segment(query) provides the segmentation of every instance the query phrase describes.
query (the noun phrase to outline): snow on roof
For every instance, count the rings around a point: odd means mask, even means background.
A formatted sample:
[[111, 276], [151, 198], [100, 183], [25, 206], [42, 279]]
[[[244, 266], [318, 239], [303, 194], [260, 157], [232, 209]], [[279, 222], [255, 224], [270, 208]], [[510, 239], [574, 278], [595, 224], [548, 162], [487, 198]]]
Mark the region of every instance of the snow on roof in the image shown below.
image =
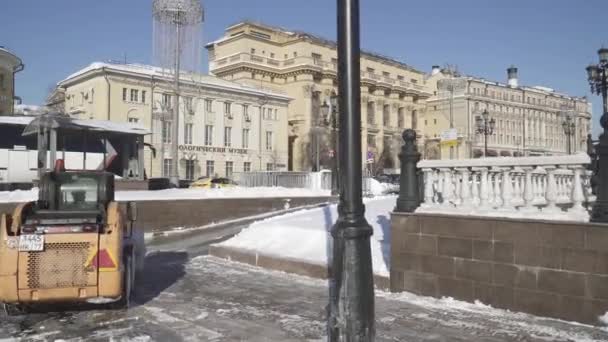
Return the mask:
[[[92, 120], [70, 119], [71, 122], [79, 126], [95, 130], [129, 134], [145, 135], [150, 133], [150, 131], [142, 126], [130, 123], [121, 123], [99, 120]], [[13, 125], [26, 126], [39, 117], [40, 116], [29, 116], [14, 115], [10, 116], [0, 116], [0, 125]]]
[[31, 116], [9, 115], [3, 115], [1, 116], [0, 117], [0, 124], [13, 125], [17, 125], [26, 126], [37, 117]]
[[[93, 62], [88, 66], [70, 75], [58, 84], [64, 83], [89, 72], [106, 68], [115, 71], [119, 71], [133, 73], [146, 76], [169, 79], [173, 77], [168, 69], [142, 64], [122, 64], [110, 62]], [[212, 87], [220, 87], [236, 91], [252, 93], [256, 95], [262, 95], [271, 96], [283, 100], [292, 100], [288, 96], [277, 92], [261, 89], [212, 76], [196, 73], [181, 72], [179, 77], [182, 81], [205, 85]]]
[[0, 46], [0, 55], [4, 55], [8, 57], [13, 60], [13, 62], [15, 65], [16, 66], [22, 63], [21, 59], [16, 55], [4, 47], [2, 46]]

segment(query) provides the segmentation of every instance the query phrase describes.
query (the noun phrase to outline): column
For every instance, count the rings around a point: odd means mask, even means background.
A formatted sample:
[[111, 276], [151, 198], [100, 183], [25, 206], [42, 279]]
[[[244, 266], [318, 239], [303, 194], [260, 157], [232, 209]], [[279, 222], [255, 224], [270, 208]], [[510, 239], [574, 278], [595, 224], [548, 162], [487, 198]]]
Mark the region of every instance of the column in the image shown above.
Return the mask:
[[433, 187], [434, 183], [433, 170], [429, 168], [422, 169], [424, 177], [424, 201], [421, 206], [426, 208], [434, 206], [434, 200], [433, 202], [434, 194]]
[[459, 171], [461, 177], [459, 197], [460, 197], [460, 206], [466, 208], [472, 208], [471, 191], [471, 186], [469, 180], [469, 168], [458, 168], [457, 171]]
[[511, 167], [503, 167], [502, 170], [502, 190], [501, 188], [502, 196], [502, 206], [499, 210], [508, 211], [516, 211], [512, 203], [513, 197], [513, 189], [511, 177]]
[[480, 177], [479, 200], [479, 208], [482, 210], [486, 210], [490, 209], [490, 201], [489, 203], [490, 194], [491, 188], [492, 190], [491, 184], [488, 184], [489, 178], [488, 172], [488, 168], [484, 167], [474, 168], [475, 171], [480, 171]]
[[556, 166], [546, 166], [544, 167], [547, 172], [547, 185], [545, 194], [545, 198], [547, 203], [546, 207], [542, 209], [543, 212], [548, 213], [559, 213], [561, 210], [556, 206], [557, 198], [557, 187], [555, 175], [556, 170]]
[[585, 199], [583, 191], [582, 183], [581, 174], [583, 170], [583, 166], [577, 165], [572, 167], [574, 175], [573, 176], [573, 180], [571, 196], [571, 200], [573, 204], [571, 208], [569, 209], [569, 213], [586, 213], [586, 211], [582, 204]]
[[524, 206], [521, 210], [525, 212], [538, 212], [537, 208], [533, 204], [535, 198], [534, 189], [535, 191], [533, 180], [533, 175], [532, 173], [534, 169], [533, 167], [522, 167], [525, 173], [523, 198], [524, 202]]

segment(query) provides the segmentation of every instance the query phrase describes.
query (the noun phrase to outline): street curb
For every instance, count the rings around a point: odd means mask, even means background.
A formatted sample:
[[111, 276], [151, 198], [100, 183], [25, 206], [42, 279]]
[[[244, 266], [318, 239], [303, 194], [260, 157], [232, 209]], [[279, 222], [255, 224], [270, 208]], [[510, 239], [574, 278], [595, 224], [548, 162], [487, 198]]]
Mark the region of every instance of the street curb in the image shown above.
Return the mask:
[[[258, 267], [320, 279], [328, 279], [328, 267], [324, 265], [315, 264], [288, 258], [284, 258], [262, 254], [255, 251], [217, 245], [211, 245], [209, 248], [209, 255], [219, 258], [246, 264]], [[390, 291], [390, 278], [378, 275], [374, 275], [374, 283], [376, 288], [385, 291]]]

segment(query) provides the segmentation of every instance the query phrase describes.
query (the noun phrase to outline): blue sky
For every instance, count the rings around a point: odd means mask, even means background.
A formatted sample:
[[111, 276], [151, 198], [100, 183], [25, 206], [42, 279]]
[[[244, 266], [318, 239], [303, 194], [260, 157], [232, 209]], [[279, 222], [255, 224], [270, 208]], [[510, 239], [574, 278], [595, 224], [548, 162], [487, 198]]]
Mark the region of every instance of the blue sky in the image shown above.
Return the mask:
[[[514, 64], [519, 68], [520, 83], [527, 85], [544, 85], [575, 95], [590, 95], [584, 69], [588, 63], [597, 61], [596, 51], [603, 44], [608, 45], [608, 36], [605, 26], [608, 0], [513, 0], [509, 1], [459, 0], [414, 1], [410, 0], [361, 0], [362, 47], [398, 59], [427, 72], [433, 64], [455, 64], [464, 73], [505, 82], [507, 66]], [[122, 60], [126, 54], [128, 62], [150, 63], [152, 46], [151, 0], [3, 0], [0, 16], [0, 43], [20, 55], [27, 68], [17, 76], [17, 92], [27, 104], [39, 104], [43, 102], [49, 87], [69, 74], [94, 61], [112, 59]], [[206, 42], [220, 37], [226, 27], [242, 19], [250, 19], [313, 33], [335, 40], [335, 0], [205, 0], [206, 20], [202, 39]], [[591, 95], [594, 107], [594, 125], [597, 133], [602, 101]], [[208, 61], [203, 61], [204, 71]]]

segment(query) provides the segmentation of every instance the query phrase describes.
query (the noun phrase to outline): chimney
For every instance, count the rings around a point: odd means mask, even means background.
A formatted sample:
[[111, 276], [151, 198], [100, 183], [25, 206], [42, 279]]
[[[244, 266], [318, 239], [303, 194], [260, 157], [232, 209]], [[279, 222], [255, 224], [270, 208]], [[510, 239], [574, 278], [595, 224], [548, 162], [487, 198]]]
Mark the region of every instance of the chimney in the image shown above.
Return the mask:
[[518, 69], [514, 66], [512, 66], [507, 69], [508, 77], [508, 84], [509, 86], [514, 88], [518, 87], [518, 77], [517, 72], [518, 74]]
[[438, 74], [441, 70], [440, 71], [440, 66], [436, 65], [433, 65], [432, 68], [431, 74], [432, 76]]

